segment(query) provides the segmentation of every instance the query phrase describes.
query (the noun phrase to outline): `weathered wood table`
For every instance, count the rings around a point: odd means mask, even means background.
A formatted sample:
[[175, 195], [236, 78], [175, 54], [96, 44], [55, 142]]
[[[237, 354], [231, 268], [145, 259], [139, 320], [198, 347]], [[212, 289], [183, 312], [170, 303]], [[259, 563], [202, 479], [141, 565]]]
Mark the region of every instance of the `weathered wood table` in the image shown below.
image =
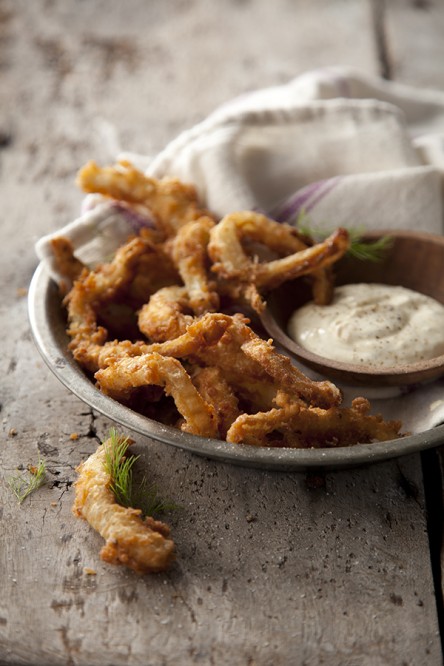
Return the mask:
[[[304, 474], [261, 471], [214, 462], [136, 435], [142, 466], [164, 494], [183, 506], [168, 517], [178, 549], [178, 560], [169, 574], [140, 577], [98, 560], [101, 538], [71, 514], [76, 464], [93, 452], [112, 424], [67, 391], [48, 371], [31, 338], [27, 315], [26, 291], [37, 263], [32, 244], [40, 236], [76, 217], [82, 196], [73, 183], [77, 169], [90, 158], [108, 164], [121, 149], [153, 155], [181, 131], [205, 117], [217, 105], [244, 91], [286, 81], [306, 70], [331, 64], [350, 64], [372, 73], [419, 85], [444, 89], [444, 4], [437, 1], [305, 0], [301, 2], [250, 0], [210, 3], [200, 0], [143, 1], [0, 0], [0, 81], [1, 303], [2, 430], [0, 456], [0, 664], [95, 666], [197, 664], [258, 665], [301, 664], [370, 665], [441, 664], [442, 600], [440, 559], [442, 504], [439, 451], [434, 450], [355, 470], [331, 472], [315, 482]], [[48, 462], [48, 484], [18, 506], [5, 479], [40, 456]]]

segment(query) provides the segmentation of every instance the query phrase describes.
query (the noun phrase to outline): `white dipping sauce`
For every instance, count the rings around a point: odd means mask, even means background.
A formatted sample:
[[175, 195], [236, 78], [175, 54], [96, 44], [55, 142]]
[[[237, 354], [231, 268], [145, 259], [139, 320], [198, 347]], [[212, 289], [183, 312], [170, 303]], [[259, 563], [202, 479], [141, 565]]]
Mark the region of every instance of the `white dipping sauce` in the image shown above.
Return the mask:
[[444, 353], [444, 306], [432, 298], [403, 287], [378, 284], [362, 284], [341, 285], [335, 289], [333, 303], [321, 306], [309, 303], [295, 311], [288, 323], [288, 335], [305, 349], [333, 360], [362, 365], [369, 365], [386, 368], [433, 358]]

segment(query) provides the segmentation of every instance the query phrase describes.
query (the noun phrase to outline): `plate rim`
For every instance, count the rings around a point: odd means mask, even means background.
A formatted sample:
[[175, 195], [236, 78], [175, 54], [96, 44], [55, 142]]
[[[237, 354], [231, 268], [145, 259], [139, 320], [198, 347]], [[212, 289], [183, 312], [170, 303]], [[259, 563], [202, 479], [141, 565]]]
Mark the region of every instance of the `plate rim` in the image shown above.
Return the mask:
[[32, 335], [37, 348], [46, 364], [59, 381], [79, 399], [111, 420], [141, 435], [200, 456], [236, 465], [279, 471], [312, 471], [318, 469], [339, 469], [381, 462], [438, 446], [444, 442], [444, 424], [427, 431], [383, 442], [325, 449], [301, 449], [266, 447], [253, 447], [184, 433], [174, 427], [165, 425], [141, 415], [100, 392], [86, 376], [67, 350], [62, 347], [54, 330], [49, 312], [51, 295], [57, 288], [43, 260], [37, 267], [30, 282], [28, 294], [28, 316]]

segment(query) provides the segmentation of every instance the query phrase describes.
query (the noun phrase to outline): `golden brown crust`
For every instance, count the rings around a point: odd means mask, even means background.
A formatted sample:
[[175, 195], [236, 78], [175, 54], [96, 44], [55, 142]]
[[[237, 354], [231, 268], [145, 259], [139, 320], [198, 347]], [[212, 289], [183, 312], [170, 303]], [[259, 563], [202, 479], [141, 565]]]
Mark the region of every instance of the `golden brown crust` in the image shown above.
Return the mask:
[[183, 224], [207, 214], [199, 205], [195, 188], [191, 185], [187, 185], [173, 178], [167, 178], [160, 180], [149, 178], [126, 161], [122, 160], [114, 166], [101, 168], [93, 161], [88, 162], [79, 172], [77, 178], [77, 183], [87, 193], [97, 193], [133, 204], [143, 204], [152, 212], [166, 238], [174, 235]]
[[214, 220], [206, 215], [196, 219], [179, 228], [171, 243], [170, 251], [173, 260], [187, 290], [190, 307], [196, 316], [208, 312], [215, 312], [219, 306], [219, 296], [215, 289], [215, 282], [209, 280], [208, 273], [209, 263], [207, 249], [210, 238], [210, 231], [215, 225]]
[[57, 271], [62, 277], [62, 281], [60, 284], [60, 288], [63, 294], [71, 287], [73, 282], [80, 276], [85, 266], [74, 254], [74, 248], [70, 240], [61, 236], [51, 239], [51, 248], [54, 258], [55, 266]]
[[370, 404], [365, 398], [356, 398], [350, 408], [332, 407], [328, 409], [291, 404], [263, 413], [241, 415], [231, 426], [227, 434], [227, 441], [258, 446], [272, 446], [274, 437], [275, 445], [295, 448], [347, 447], [360, 443], [370, 443], [376, 441], [387, 441], [398, 437], [401, 425], [400, 421], [386, 421], [379, 415], [369, 415]]
[[138, 325], [141, 332], [154, 342], [162, 342], [174, 339], [185, 333], [189, 325], [193, 323], [194, 319], [194, 315], [190, 314], [191, 308], [187, 291], [185, 287], [175, 285], [158, 290], [150, 299], [138, 312]]
[[168, 538], [169, 527], [151, 518], [142, 519], [140, 510], [120, 506], [116, 501], [114, 494], [110, 488], [111, 479], [105, 468], [105, 452], [111, 441], [107, 440], [101, 447], [76, 469], [79, 475], [75, 485], [75, 497], [73, 512], [76, 516], [84, 518], [106, 541], [100, 553], [101, 559], [109, 563], [124, 565], [139, 573], [160, 572], [168, 568], [175, 559], [175, 546], [173, 541]]
[[[349, 238], [346, 230], [338, 229], [321, 243], [307, 245], [295, 229], [287, 224], [279, 223], [261, 214], [249, 211], [232, 213], [226, 216], [211, 230], [208, 251], [213, 263], [212, 269], [217, 275], [230, 283], [234, 282], [255, 309], [260, 311], [264, 308], [259, 297], [259, 293], [275, 288], [286, 281], [309, 274], [314, 284], [315, 299], [319, 303], [326, 303], [331, 295], [328, 285], [331, 281], [331, 275], [327, 268], [345, 254], [349, 246]], [[247, 255], [245, 239], [259, 241], [279, 256], [268, 261], [258, 261], [256, 257]]]
[[[268, 342], [255, 333], [248, 320], [241, 314], [230, 315], [212, 311], [225, 307], [230, 312], [246, 303], [258, 313], [264, 308], [263, 294], [285, 281], [302, 276], [312, 282], [314, 300], [321, 305], [330, 302], [333, 286], [332, 266], [349, 247], [348, 233], [340, 228], [319, 244], [290, 227], [251, 211], [231, 213], [218, 223], [199, 204], [195, 189], [174, 179], [157, 180], [146, 176], [125, 161], [104, 169], [91, 162], [80, 171], [78, 181], [85, 191], [98, 193], [150, 211], [158, 228], [143, 232], [120, 247], [111, 261], [91, 271], [83, 269], [65, 300], [68, 308], [70, 347], [76, 360], [96, 376], [99, 388], [143, 413], [196, 434], [271, 446], [321, 446], [344, 445], [399, 436], [399, 425], [368, 414], [368, 404], [360, 398], [349, 410], [340, 407], [342, 393], [332, 382], [311, 380]], [[69, 247], [66, 248], [66, 271], [71, 270]], [[73, 262], [73, 274], [80, 268]], [[347, 434], [339, 422], [346, 423]], [[171, 394], [174, 402], [163, 397]]]
[[227, 432], [231, 425], [240, 414], [239, 402], [234, 392], [222, 373], [218, 367], [196, 367], [192, 374], [192, 380], [198, 391], [205, 401], [213, 407], [218, 422], [219, 438], [226, 439]]
[[133, 390], [141, 386], [156, 385], [163, 387], [166, 394], [172, 396], [179, 412], [184, 420], [180, 427], [183, 431], [208, 437], [214, 437], [217, 433], [217, 425], [214, 410], [200, 395], [179, 360], [171, 357], [165, 357], [155, 352], [151, 352], [140, 356], [123, 358], [104, 369], [99, 370], [95, 375], [98, 384], [103, 392], [122, 401], [126, 401]]

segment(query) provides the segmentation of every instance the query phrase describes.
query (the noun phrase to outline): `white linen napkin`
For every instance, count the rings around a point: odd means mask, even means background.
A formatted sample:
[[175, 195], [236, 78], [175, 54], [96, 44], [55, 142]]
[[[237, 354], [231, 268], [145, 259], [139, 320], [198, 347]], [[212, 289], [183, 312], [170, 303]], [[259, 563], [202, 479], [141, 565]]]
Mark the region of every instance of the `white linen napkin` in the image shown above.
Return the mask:
[[[219, 217], [236, 210], [258, 209], [280, 221], [293, 222], [303, 210], [313, 224], [330, 228], [341, 226], [371, 229], [419, 229], [439, 234], [444, 233], [444, 93], [416, 88], [375, 78], [347, 68], [333, 67], [306, 73], [287, 84], [249, 93], [218, 108], [201, 123], [182, 133], [154, 158], [130, 153], [119, 155], [154, 177], [175, 176], [196, 186], [203, 204]], [[81, 217], [37, 242], [36, 251], [40, 259], [46, 262], [55, 280], [59, 278], [51, 259], [50, 240], [55, 236], [63, 235], [71, 239], [81, 260], [92, 265], [103, 260], [129, 233], [152, 221], [133, 215], [128, 209], [98, 195], [89, 195], [85, 199]], [[408, 394], [388, 399], [385, 393], [344, 388], [346, 399], [355, 394], [370, 395], [375, 411], [381, 411], [386, 417], [403, 419], [405, 429], [414, 432], [424, 431], [444, 421], [444, 381], [408, 390]]]

